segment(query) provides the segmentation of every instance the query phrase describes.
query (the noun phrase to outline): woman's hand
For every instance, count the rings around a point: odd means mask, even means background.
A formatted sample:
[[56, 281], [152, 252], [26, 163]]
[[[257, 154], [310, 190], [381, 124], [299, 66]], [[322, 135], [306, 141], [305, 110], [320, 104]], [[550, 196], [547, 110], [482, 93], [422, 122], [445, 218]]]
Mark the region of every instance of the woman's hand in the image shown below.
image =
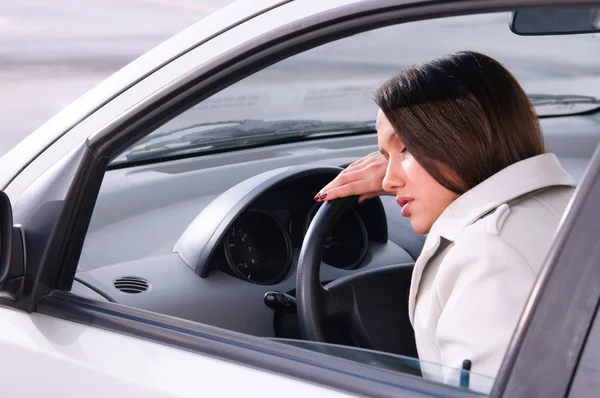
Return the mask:
[[359, 196], [358, 203], [376, 196], [387, 194], [382, 188], [382, 184], [387, 168], [388, 162], [380, 152], [374, 152], [354, 162], [344, 170], [333, 180], [323, 188], [315, 197], [316, 201], [332, 200], [333, 199], [355, 195]]

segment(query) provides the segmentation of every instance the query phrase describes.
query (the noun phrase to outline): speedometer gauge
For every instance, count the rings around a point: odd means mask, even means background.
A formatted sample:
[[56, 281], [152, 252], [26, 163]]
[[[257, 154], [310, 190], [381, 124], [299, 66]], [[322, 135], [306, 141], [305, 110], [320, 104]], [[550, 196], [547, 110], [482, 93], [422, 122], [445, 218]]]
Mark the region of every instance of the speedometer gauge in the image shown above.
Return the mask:
[[252, 279], [252, 273], [261, 269], [264, 261], [263, 256], [259, 253], [253, 238], [249, 236], [247, 232], [240, 227], [236, 226], [233, 226], [228, 235], [226, 245], [230, 254], [229, 256], [232, 260], [232, 264], [245, 279]]
[[224, 250], [229, 267], [236, 277], [260, 284], [271, 284], [279, 282], [288, 272], [291, 262], [291, 245], [289, 235], [278, 220], [268, 212], [252, 208], [242, 215], [228, 230], [224, 243]]
[[[350, 207], [344, 211], [333, 227], [332, 231], [326, 240], [323, 253], [322, 261], [334, 267], [345, 269], [353, 269], [358, 267], [364, 259], [368, 249], [368, 239], [367, 230], [363, 221], [359, 214], [354, 208]], [[309, 211], [305, 223], [305, 231], [307, 231], [314, 216], [322, 204], [317, 202]]]

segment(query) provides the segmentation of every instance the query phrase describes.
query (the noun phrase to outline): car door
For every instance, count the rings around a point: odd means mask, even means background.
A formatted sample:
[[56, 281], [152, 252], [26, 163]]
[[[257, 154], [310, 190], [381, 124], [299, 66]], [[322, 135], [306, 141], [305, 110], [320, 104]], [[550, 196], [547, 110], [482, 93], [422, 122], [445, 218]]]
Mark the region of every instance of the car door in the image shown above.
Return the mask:
[[334, 397], [348, 396], [347, 394], [273, 373], [266, 372], [186, 350], [132, 336], [82, 324], [38, 313], [28, 313], [0, 307], [0, 349], [3, 359], [0, 369], [3, 381], [2, 396], [11, 397], [37, 397], [41, 396], [62, 397], [151, 397], [158, 398], [171, 397], [226, 396], [254, 396], [277, 395], [284, 391], [286, 396], [299, 397], [311, 396]]
[[[281, 26], [262, 23], [266, 26], [254, 39], [218, 54], [139, 102], [126, 98], [114, 99], [113, 106], [122, 101], [120, 111], [105, 109], [106, 116], [96, 115], [98, 119], [111, 121], [77, 145], [25, 188], [14, 202], [15, 220], [23, 226], [27, 260], [23, 278], [15, 290], [2, 299], [2, 343], [17, 364], [23, 363], [36, 378], [49, 368], [56, 379], [49, 378], [42, 388], [67, 394], [71, 387], [101, 394], [115, 391], [156, 396], [195, 394], [216, 391], [226, 394], [252, 391], [325, 394], [316, 384], [353, 394], [387, 396], [435, 395], [464, 396], [472, 393], [400, 375], [391, 376], [376, 369], [364, 369], [345, 362], [280, 347], [246, 336], [122, 306], [79, 298], [64, 292], [70, 288], [85, 234], [105, 169], [112, 155], [142, 136], [147, 127], [158, 123], [199, 95], [206, 97], [252, 71], [304, 48], [370, 28], [417, 19], [556, 2], [528, 1], [497, 1], [439, 3], [383, 1], [337, 7], [332, 3], [327, 6], [285, 5], [269, 16], [269, 20], [279, 19]], [[549, 306], [548, 291], [556, 292], [557, 272], [549, 272], [540, 281], [531, 302], [537, 312], [528, 317], [496, 384], [494, 393], [515, 396], [567, 388], [576, 364], [573, 360], [563, 361], [569, 355], [566, 348], [580, 352], [583, 337], [567, 341], [567, 336], [582, 336], [563, 326], [553, 342], [560, 347], [552, 352], [562, 365], [552, 367], [553, 381], [545, 388], [540, 378], [535, 390], [522, 389], [532, 372], [527, 366], [537, 362], [542, 347], [536, 337], [547, 336], [550, 317], [536, 314]], [[599, 194], [593, 191], [598, 166], [593, 166], [585, 177], [566, 224], [566, 231], [580, 231], [585, 237], [595, 218], [585, 213], [590, 225], [576, 222]], [[549, 260], [549, 269], [567, 271], [564, 266], [571, 258], [568, 248], [576, 244], [563, 234]], [[6, 364], [2, 370], [31, 393], [41, 391], [16, 374], [23, 368]], [[588, 307], [571, 314], [579, 331], [589, 325]], [[587, 259], [595, 259], [594, 245], [587, 245], [576, 252]], [[289, 16], [302, 11], [305, 18], [300, 26]], [[583, 303], [580, 296], [562, 303], [568, 306]], [[174, 73], [177, 69], [166, 64], [161, 73]], [[189, 59], [180, 59], [181, 64], [194, 61], [191, 54]], [[199, 372], [202, 376], [194, 384], [190, 382]]]

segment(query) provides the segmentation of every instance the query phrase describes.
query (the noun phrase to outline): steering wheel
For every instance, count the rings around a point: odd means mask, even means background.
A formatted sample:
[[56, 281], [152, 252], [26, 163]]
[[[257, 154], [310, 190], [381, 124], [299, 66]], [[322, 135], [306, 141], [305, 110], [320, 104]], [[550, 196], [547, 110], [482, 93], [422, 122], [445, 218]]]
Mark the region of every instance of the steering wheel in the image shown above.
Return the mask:
[[352, 344], [362, 348], [373, 349], [411, 356], [416, 356], [414, 333], [408, 317], [408, 305], [407, 300], [413, 266], [404, 264], [386, 266], [355, 272], [348, 276], [337, 279], [325, 286], [321, 285], [320, 274], [321, 261], [326, 240], [330, 234], [336, 222], [346, 210], [356, 202], [357, 197], [353, 196], [325, 202], [316, 213], [306, 233], [298, 261], [296, 288], [297, 313], [301, 333], [304, 339], [320, 342], [331, 342], [328, 325], [341, 324], [344, 334], [351, 339]]
[[324, 324], [328, 322], [342, 323], [357, 345], [364, 348], [373, 348], [361, 321], [356, 302], [355, 292], [351, 284], [330, 284], [326, 287], [322, 286], [320, 279], [320, 266], [326, 240], [330, 234], [336, 222], [346, 210], [357, 200], [356, 195], [331, 201], [324, 202], [315, 215], [306, 233], [298, 262], [298, 268], [296, 284], [296, 296], [300, 329], [304, 338], [312, 341], [327, 342], [326, 338]]

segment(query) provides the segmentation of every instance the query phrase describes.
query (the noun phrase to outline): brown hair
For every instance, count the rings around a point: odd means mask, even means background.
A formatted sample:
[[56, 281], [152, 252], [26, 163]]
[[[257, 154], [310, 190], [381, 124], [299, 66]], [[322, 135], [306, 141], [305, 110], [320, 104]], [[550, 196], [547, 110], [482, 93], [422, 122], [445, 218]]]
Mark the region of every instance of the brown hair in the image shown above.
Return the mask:
[[[439, 184], [460, 195], [511, 164], [545, 152], [543, 138], [536, 113], [523, 89], [507, 69], [490, 57], [479, 53], [466, 51], [451, 54], [416, 65], [399, 73], [375, 91], [374, 100], [386, 116], [410, 153]], [[450, 172], [443, 172], [443, 165], [447, 166]]]

